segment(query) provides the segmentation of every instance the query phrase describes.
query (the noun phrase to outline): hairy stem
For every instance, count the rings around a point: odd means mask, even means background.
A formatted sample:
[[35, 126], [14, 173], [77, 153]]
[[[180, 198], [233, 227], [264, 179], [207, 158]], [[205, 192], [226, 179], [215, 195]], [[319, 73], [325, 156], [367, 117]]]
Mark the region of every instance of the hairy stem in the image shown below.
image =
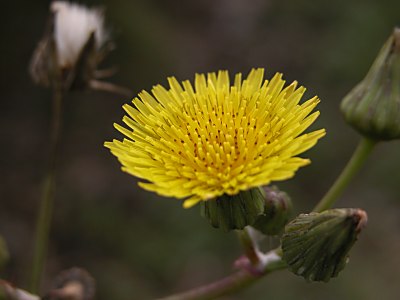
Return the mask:
[[39, 290], [42, 275], [44, 268], [48, 245], [49, 234], [53, 208], [55, 185], [55, 174], [58, 148], [60, 131], [62, 116], [62, 106], [63, 92], [61, 86], [55, 86], [53, 93], [53, 108], [51, 126], [51, 136], [48, 169], [44, 180], [44, 184], [36, 226], [36, 232], [31, 279], [30, 292], [37, 294]]
[[328, 191], [325, 195], [316, 206], [313, 211], [317, 212], [321, 212], [332, 207], [332, 206], [348, 185], [363, 165], [377, 142], [373, 140], [363, 137], [353, 154], [351, 158], [335, 182]]

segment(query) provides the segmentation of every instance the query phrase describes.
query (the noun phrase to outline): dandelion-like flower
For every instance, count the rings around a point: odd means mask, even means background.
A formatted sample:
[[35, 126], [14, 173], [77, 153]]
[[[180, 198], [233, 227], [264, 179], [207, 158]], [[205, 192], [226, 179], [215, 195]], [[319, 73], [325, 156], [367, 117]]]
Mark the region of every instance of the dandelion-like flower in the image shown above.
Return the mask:
[[324, 128], [310, 133], [302, 133], [318, 118], [319, 112], [312, 112], [320, 100], [316, 96], [300, 105], [299, 102], [305, 91], [305, 87], [297, 87], [297, 81], [284, 88], [285, 82], [282, 78], [282, 74], [278, 73], [269, 81], [264, 79], [264, 69], [253, 69], [244, 81], [241, 75], [237, 73], [231, 86], [228, 71], [196, 75], [194, 86], [188, 81], [180, 83], [173, 77], [168, 78], [170, 88], [166, 89], [160, 85], [154, 86], [151, 94], [143, 90], [133, 101], [133, 106], [127, 105], [122, 106], [127, 114], [122, 120], [128, 128], [115, 124], [116, 129], [127, 137], [122, 141], [114, 140], [105, 144], [123, 165], [122, 170], [147, 181], [138, 183], [142, 188], [166, 196], [184, 199], [184, 207], [188, 208], [201, 201], [213, 200], [223, 195], [232, 196], [244, 191], [280, 180], [291, 178], [298, 168], [307, 165], [310, 160], [296, 156], [312, 147], [325, 133]]

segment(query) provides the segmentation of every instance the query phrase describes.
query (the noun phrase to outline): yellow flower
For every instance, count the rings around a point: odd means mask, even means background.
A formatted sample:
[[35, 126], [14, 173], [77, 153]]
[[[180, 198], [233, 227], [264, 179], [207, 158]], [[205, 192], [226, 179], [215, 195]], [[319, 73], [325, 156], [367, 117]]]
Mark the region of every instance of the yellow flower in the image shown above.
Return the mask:
[[194, 89], [189, 81], [185, 81], [181, 84], [173, 77], [168, 78], [169, 90], [159, 85], [153, 87], [152, 95], [143, 90], [133, 101], [134, 106], [124, 105], [123, 107], [127, 114], [122, 120], [130, 129], [115, 124], [116, 129], [127, 137], [122, 141], [114, 140], [105, 144], [123, 165], [122, 170], [147, 181], [138, 183], [142, 188], [166, 196], [184, 199], [184, 207], [188, 208], [199, 202], [214, 199], [224, 194], [232, 196], [255, 187], [266, 185], [273, 181], [291, 178], [298, 168], [308, 164], [309, 160], [296, 156], [317, 144], [317, 140], [325, 135], [325, 130], [321, 129], [310, 133], [302, 134], [318, 118], [319, 112], [311, 113], [320, 100], [316, 96], [300, 105], [300, 100], [305, 91], [304, 87], [297, 88], [297, 81], [284, 88], [285, 82], [282, 78], [282, 74], [278, 73], [269, 81], [264, 79], [264, 69], [253, 69], [243, 82], [240, 73], [236, 75], [232, 87], [227, 70], [206, 75], [196, 73]]

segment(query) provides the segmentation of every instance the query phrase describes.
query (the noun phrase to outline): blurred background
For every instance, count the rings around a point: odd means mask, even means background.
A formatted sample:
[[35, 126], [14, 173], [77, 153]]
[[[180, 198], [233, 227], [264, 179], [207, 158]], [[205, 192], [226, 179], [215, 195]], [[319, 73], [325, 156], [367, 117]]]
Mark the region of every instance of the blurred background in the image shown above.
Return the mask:
[[[89, 5], [105, 5], [108, 24], [117, 47], [102, 66], [119, 66], [119, 71], [110, 81], [130, 88], [136, 93], [157, 83], [166, 84], [166, 76], [175, 75], [181, 80], [193, 79], [194, 73], [228, 69], [231, 73], [240, 72], [246, 73], [253, 67], [265, 67], [268, 78], [278, 71], [283, 72], [287, 82], [297, 80], [308, 88], [307, 97], [318, 95], [322, 100], [319, 108], [321, 115], [314, 128], [326, 127], [328, 135], [303, 156], [312, 158], [312, 164], [300, 170], [295, 178], [277, 185], [291, 194], [297, 213], [309, 211], [329, 187], [347, 161], [359, 139], [359, 135], [345, 124], [339, 110], [340, 99], [364, 76], [378, 51], [400, 19], [400, 2], [396, 0], [367, 1], [229, 0], [180, 1], [176, 0], [80, 1]], [[136, 179], [120, 171], [120, 165], [103, 145], [104, 141], [122, 137], [111, 125], [121, 120], [123, 113], [121, 106], [131, 99], [100, 92], [69, 93], [66, 100], [59, 158], [55, 208], [44, 290], [61, 270], [75, 266], [86, 268], [98, 282], [98, 299], [151, 299], [197, 286], [219, 278], [231, 272], [233, 260], [241, 253], [234, 233], [227, 234], [213, 228], [199, 214], [199, 207], [183, 210], [180, 201], [162, 198], [138, 188]], [[27, 287], [30, 271], [34, 225], [48, 153], [51, 95], [49, 90], [34, 86], [27, 71], [32, 53], [42, 35], [48, 15], [49, 1], [4, 1], [1, 11], [1, 95], [0, 124], [2, 145], [0, 149], [0, 233], [7, 241], [11, 255], [9, 263], [0, 273], [0, 277], [9, 280], [22, 287]], [[400, 299], [400, 141], [379, 144], [357, 178], [337, 203], [337, 207], [361, 207], [369, 213], [369, 224], [352, 251], [349, 264], [339, 277], [328, 284], [307, 282], [287, 271], [272, 274], [245, 291], [224, 299], [350, 299], [355, 300]]]

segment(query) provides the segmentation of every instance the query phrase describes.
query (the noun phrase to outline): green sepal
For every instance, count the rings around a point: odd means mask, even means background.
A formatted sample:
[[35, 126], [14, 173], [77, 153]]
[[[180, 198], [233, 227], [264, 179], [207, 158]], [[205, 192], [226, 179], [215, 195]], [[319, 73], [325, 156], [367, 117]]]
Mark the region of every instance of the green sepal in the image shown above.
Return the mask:
[[227, 195], [223, 195], [215, 199], [201, 202], [201, 213], [203, 217], [207, 218], [212, 226], [216, 228], [220, 228], [226, 231], [237, 229], [242, 229], [246, 226], [254, 223], [258, 216], [264, 212], [264, 196], [260, 188], [254, 188], [246, 191], [242, 191], [236, 195], [232, 196]]
[[318, 213], [302, 214], [286, 225], [284, 234], [282, 237], [282, 245], [283, 259], [288, 265], [290, 270], [297, 275], [304, 277], [307, 281], [321, 281], [328, 282], [332, 277], [336, 277], [345, 266], [348, 260], [348, 253], [355, 242], [362, 228], [365, 226], [367, 219], [366, 213], [359, 209], [333, 209]]

